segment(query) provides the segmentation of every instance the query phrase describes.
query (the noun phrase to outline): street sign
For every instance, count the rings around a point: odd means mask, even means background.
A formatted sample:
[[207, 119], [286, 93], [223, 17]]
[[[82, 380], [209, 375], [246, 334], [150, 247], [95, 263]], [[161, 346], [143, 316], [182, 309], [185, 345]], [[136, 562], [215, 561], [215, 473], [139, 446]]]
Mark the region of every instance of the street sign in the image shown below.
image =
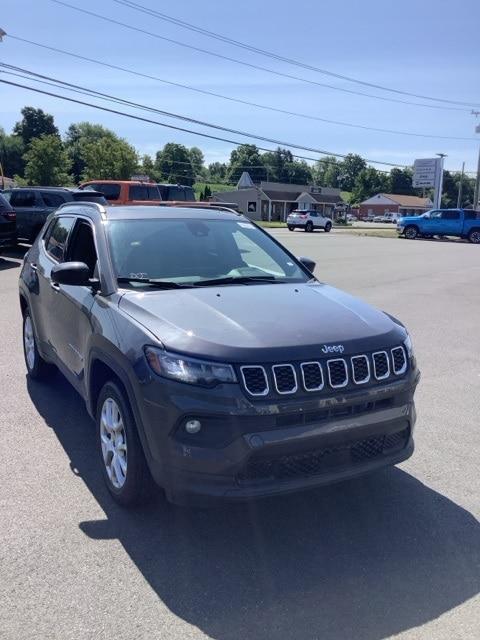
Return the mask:
[[441, 158], [429, 158], [427, 159], [417, 159], [414, 163], [414, 170], [412, 182], [412, 186], [415, 188], [434, 187], [436, 183], [436, 177], [438, 174]]

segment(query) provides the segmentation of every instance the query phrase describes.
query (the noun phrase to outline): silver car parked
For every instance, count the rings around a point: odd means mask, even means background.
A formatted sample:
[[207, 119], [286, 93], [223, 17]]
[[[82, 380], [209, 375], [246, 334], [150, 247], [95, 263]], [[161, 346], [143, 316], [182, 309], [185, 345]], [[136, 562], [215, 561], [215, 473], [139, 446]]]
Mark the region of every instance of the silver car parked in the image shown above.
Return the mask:
[[287, 225], [289, 230], [294, 231], [297, 227], [307, 232], [312, 232], [316, 229], [320, 228], [327, 232], [331, 231], [332, 225], [332, 221], [330, 218], [319, 212], [314, 210], [296, 210], [291, 212], [287, 218]]

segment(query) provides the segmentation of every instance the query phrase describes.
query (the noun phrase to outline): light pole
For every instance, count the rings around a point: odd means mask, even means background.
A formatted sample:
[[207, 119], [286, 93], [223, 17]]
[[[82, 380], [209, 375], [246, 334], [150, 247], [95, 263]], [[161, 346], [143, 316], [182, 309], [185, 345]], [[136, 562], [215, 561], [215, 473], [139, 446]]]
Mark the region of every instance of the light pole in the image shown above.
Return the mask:
[[462, 168], [460, 180], [458, 189], [457, 206], [458, 209], [461, 208], [462, 197], [463, 185], [464, 174], [465, 162], [462, 163]]
[[441, 202], [443, 186], [443, 176], [444, 158], [448, 155], [443, 153], [437, 153], [436, 155], [440, 157], [440, 161], [439, 174], [436, 180], [436, 186], [434, 208], [437, 209], [441, 209]]
[[[477, 172], [475, 185], [474, 196], [473, 209], [477, 209], [478, 205], [480, 188], [480, 147], [479, 150], [477, 169]], [[476, 133], [480, 133], [480, 125], [477, 125], [475, 131]], [[480, 112], [471, 112], [478, 116]]]

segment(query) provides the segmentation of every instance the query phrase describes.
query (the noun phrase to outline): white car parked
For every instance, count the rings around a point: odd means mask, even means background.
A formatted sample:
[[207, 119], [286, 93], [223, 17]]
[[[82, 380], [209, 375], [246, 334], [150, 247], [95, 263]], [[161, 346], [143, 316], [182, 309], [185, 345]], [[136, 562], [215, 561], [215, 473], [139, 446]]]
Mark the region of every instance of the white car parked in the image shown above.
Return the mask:
[[291, 212], [287, 218], [287, 225], [289, 230], [294, 231], [297, 227], [307, 232], [312, 232], [316, 229], [320, 228], [327, 232], [331, 231], [332, 225], [332, 220], [321, 213], [313, 210], [296, 210]]

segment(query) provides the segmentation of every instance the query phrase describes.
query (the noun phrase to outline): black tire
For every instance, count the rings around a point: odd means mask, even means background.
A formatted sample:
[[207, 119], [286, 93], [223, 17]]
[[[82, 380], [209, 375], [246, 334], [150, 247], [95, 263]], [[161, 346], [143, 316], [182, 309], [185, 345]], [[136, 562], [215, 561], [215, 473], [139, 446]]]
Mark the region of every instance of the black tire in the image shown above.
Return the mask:
[[468, 239], [471, 243], [476, 244], [480, 244], [480, 229], [474, 229], [470, 231], [468, 235]]
[[417, 238], [419, 234], [418, 228], [414, 225], [409, 225], [411, 226], [407, 226], [404, 232], [405, 238], [410, 239], [412, 240]]
[[288, 226], [288, 230], [290, 231], [294, 231], [295, 229], [296, 228], [292, 225], [286, 225]]
[[[108, 489], [115, 501], [122, 506], [131, 507], [148, 501], [153, 495], [154, 483], [149, 471], [131, 408], [125, 393], [116, 382], [109, 381], [103, 387], [98, 397], [96, 415], [96, 426], [98, 447], [103, 476]], [[116, 431], [115, 439], [107, 436], [107, 431], [105, 427], [107, 421], [102, 416], [103, 408], [108, 416], [107, 401], [112, 401], [117, 409], [121, 419], [122, 428]], [[114, 459], [115, 455], [122, 472], [124, 467], [124, 473], [117, 474]], [[107, 440], [111, 443], [115, 442], [116, 449], [119, 453], [114, 453], [113, 447], [109, 450]], [[125, 444], [124, 456], [120, 455], [120, 449]], [[106, 443], [105, 456], [102, 447], [102, 440]], [[110, 473], [107, 469], [107, 460], [111, 461]], [[121, 465], [117, 458], [122, 458]]]
[[309, 233], [314, 231], [314, 226], [312, 222], [310, 221], [308, 221], [305, 226], [305, 232], [309, 232]]
[[327, 222], [324, 228], [324, 231], [327, 233], [331, 231], [332, 225], [330, 222]]
[[23, 347], [25, 363], [29, 377], [36, 380], [45, 380], [54, 372], [54, 367], [43, 359], [40, 354], [37, 347], [37, 339], [35, 333], [34, 326], [29, 308], [24, 309], [23, 318]]

